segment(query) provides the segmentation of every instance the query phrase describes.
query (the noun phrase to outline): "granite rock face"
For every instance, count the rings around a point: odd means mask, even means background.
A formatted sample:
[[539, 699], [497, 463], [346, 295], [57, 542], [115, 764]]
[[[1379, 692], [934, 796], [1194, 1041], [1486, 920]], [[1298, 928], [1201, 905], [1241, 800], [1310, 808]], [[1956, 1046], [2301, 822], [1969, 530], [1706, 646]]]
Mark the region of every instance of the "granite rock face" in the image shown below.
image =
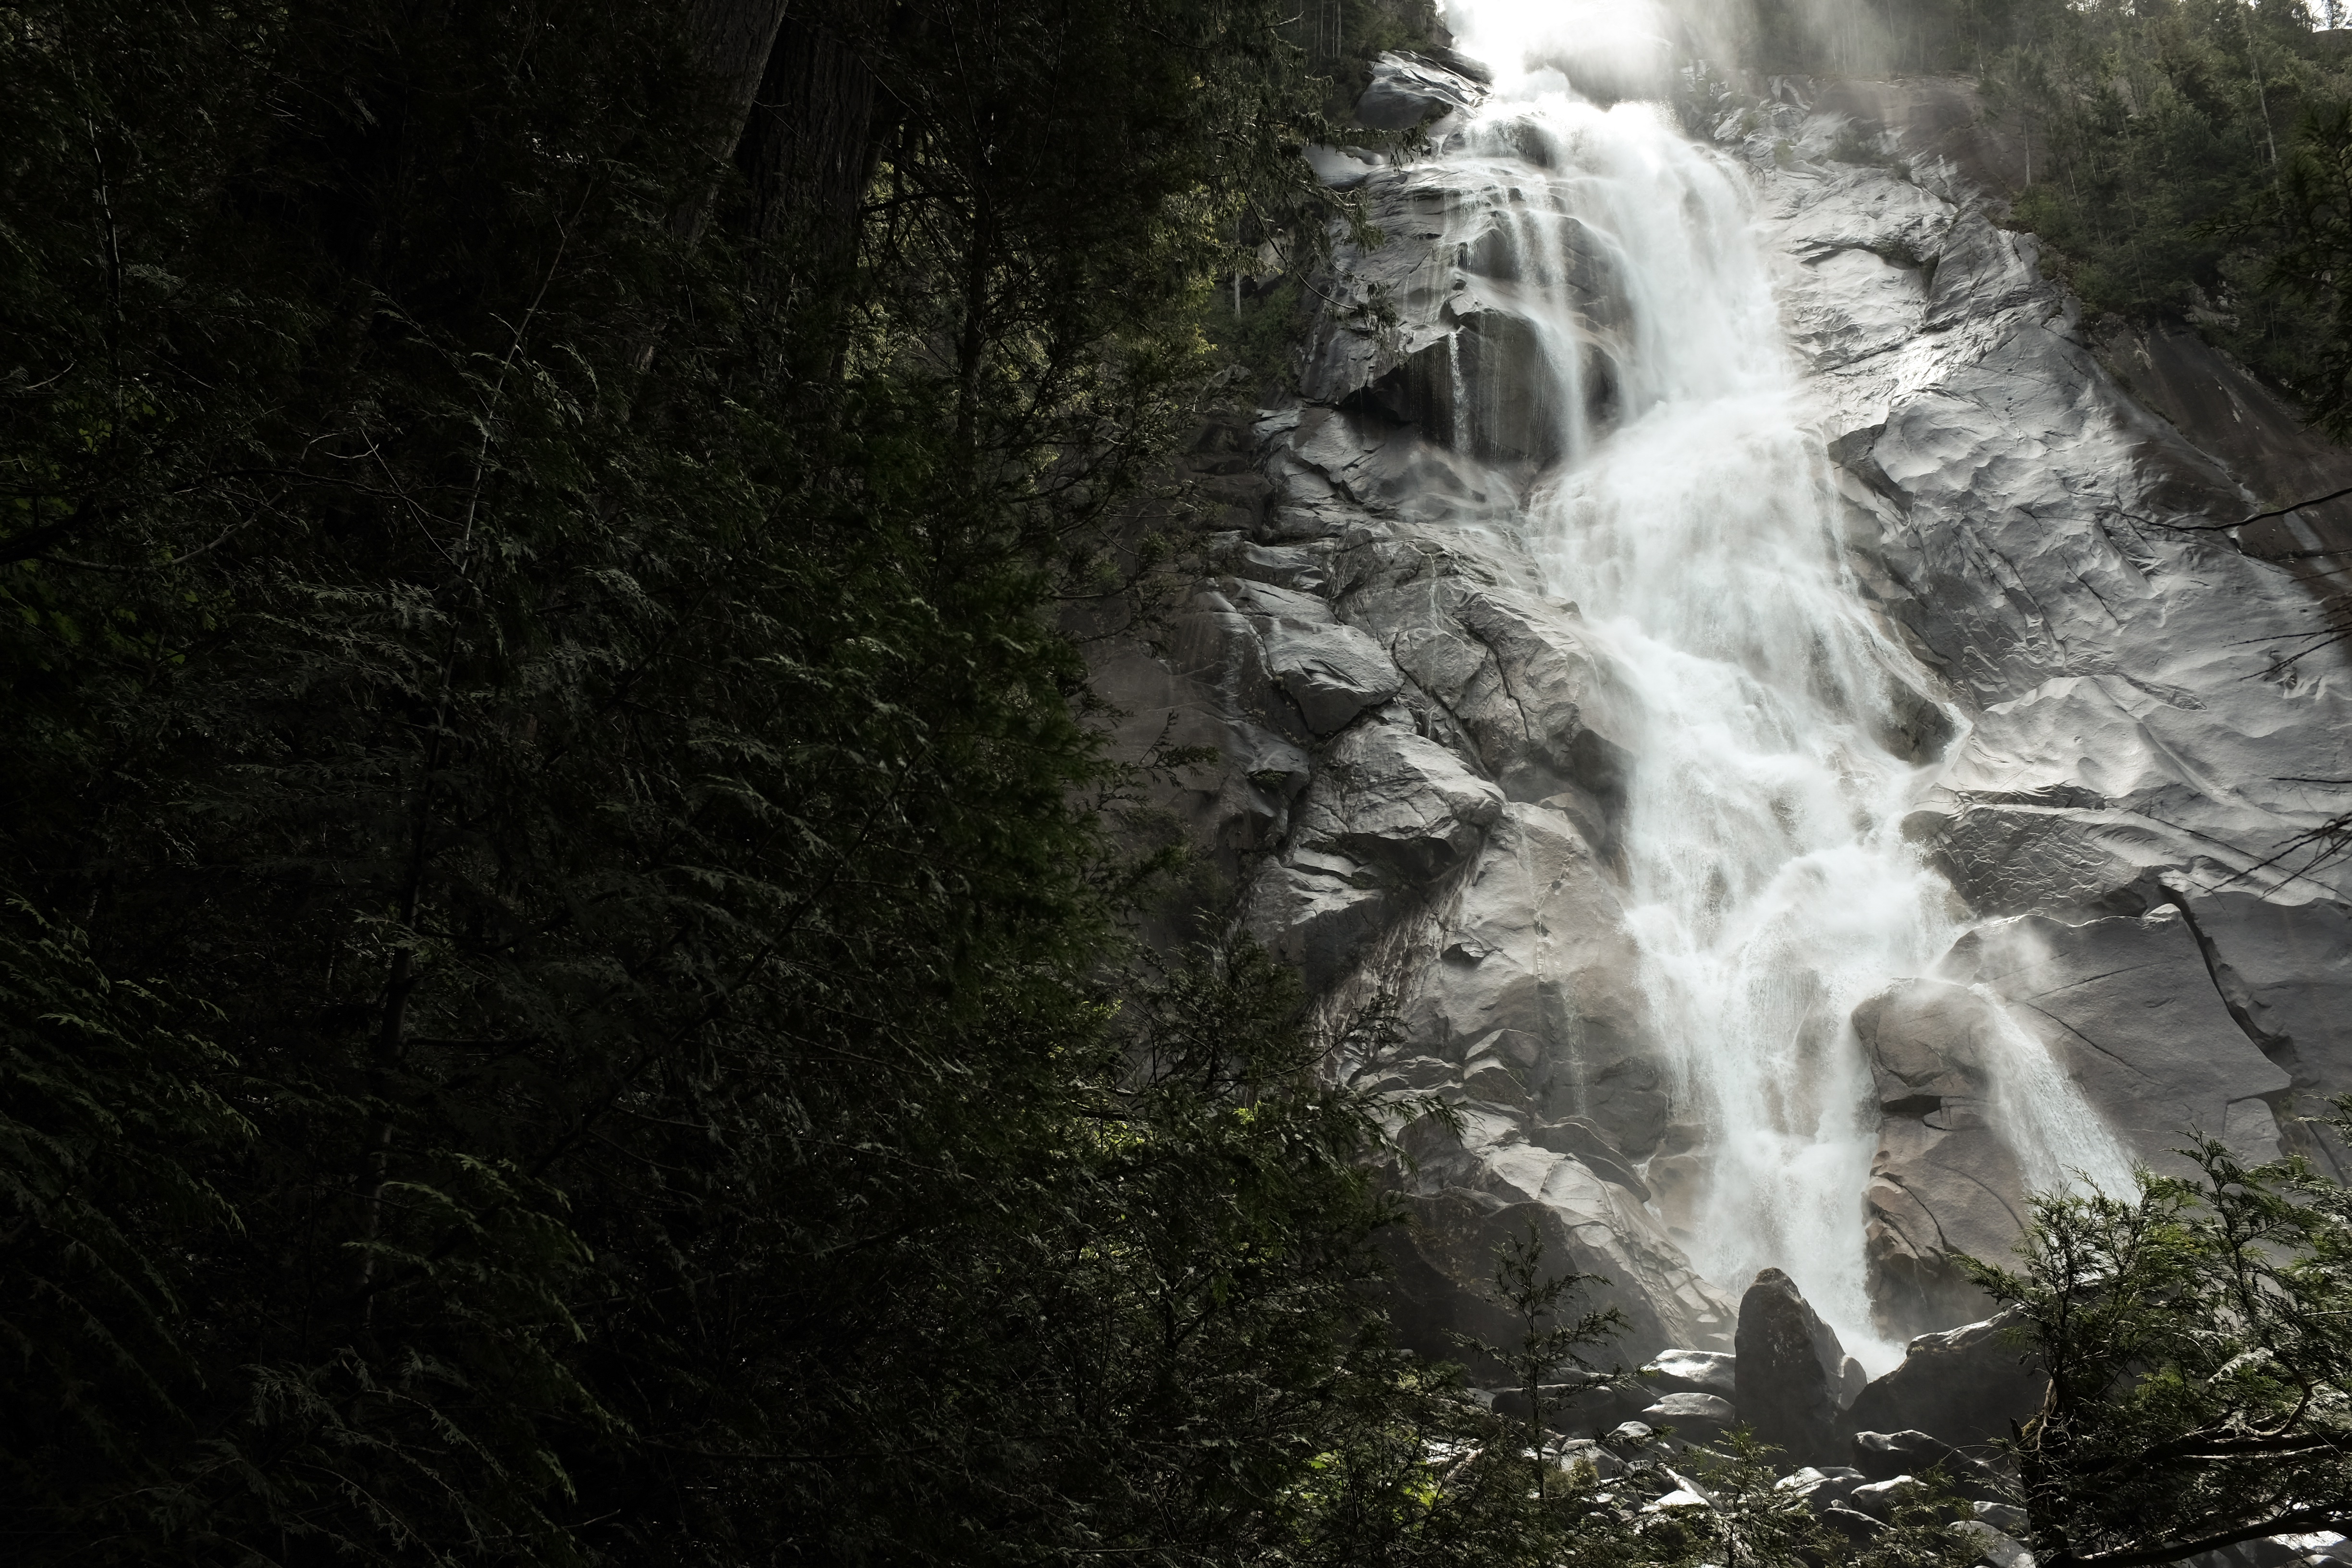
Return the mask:
[[[2352, 1173], [2344, 1151], [2292, 1120], [2293, 1104], [2352, 1089], [2352, 863], [2280, 850], [2352, 802], [2352, 676], [2338, 650], [2310, 651], [2331, 610], [2258, 536], [2216, 529], [2277, 498], [2249, 457], [2288, 448], [2197, 425], [2190, 383], [2228, 370], [2168, 342], [2169, 423], [2117, 378], [2130, 347], [2043, 275], [2036, 240], [1999, 224], [2003, 146], [1964, 124], [1965, 89], [1948, 83], [1904, 109], [1858, 96], [1686, 109], [1686, 121], [1748, 174], [1787, 331], [1830, 460], [1845, 559], [1866, 610], [1915, 656], [1927, 681], [1887, 743], [1922, 770], [1903, 829], [1949, 883], [1965, 933], [1934, 973], [1898, 979], [1853, 1011], [1850, 1047], [1867, 1065], [1877, 1152], [1853, 1196], [1880, 1331], [1899, 1341], [1985, 1314], [1950, 1258], [2003, 1256], [2045, 1171], [2020, 1160], [2016, 1052], [2037, 1049], [2095, 1114], [2095, 1142], [2160, 1168], [2191, 1126], [2254, 1156], [2305, 1148]], [[1557, 276], [1586, 325], [1572, 378], [1538, 338], [1499, 189], [1493, 221], [1470, 217], [1431, 171], [1320, 149], [1317, 167], [1357, 193], [1390, 243], [1360, 252], [1340, 242], [1289, 394], [1216, 427], [1186, 463], [1214, 511], [1202, 573], [1163, 620], [1097, 645], [1097, 687], [1118, 710], [1114, 754], [1198, 748], [1153, 804], [1194, 843], [1244, 926], [1301, 969], [1334, 1019], [1385, 993], [1399, 1008], [1402, 1050], [1345, 1068], [1384, 1091], [1452, 1100], [1464, 1130], [1406, 1129], [1417, 1167], [1399, 1176], [1421, 1224], [1395, 1242], [1405, 1339], [1449, 1356], [1448, 1331], [1482, 1331], [1493, 1246], [1535, 1221], [1564, 1265], [1602, 1275], [1634, 1324], [1622, 1354], [1730, 1351], [1740, 1309], [1685, 1256], [1712, 1135], [1695, 1115], [1652, 1007], [1623, 868], [1627, 777], [1642, 766], [1653, 718], [1604, 636], [1538, 567], [1524, 532], [1528, 492], [1556, 458], [1564, 398], [1594, 431], [1621, 417], [1620, 262], [1570, 223], [1560, 230]], [[1843, 1357], [1804, 1397], [1805, 1442], [1820, 1421], [1969, 1442], [2001, 1430], [2027, 1391], [1984, 1370], [2000, 1396], [1916, 1393], [1958, 1350], [1925, 1341], [1856, 1401]], [[1485, 85], [1435, 60], [1386, 61], [1360, 114], [1368, 125], [1414, 125], [1479, 101]], [[1857, 134], [1879, 137], [1885, 162], [1838, 162]], [[2237, 426], [2263, 414], [2252, 394], [2224, 400]]]
[[1472, 106], [1485, 97], [1480, 81], [1464, 75], [1458, 62], [1449, 65], [1411, 55], [1391, 54], [1375, 62], [1370, 84], [1357, 105], [1357, 120], [1372, 130], [1405, 131], [1459, 109]]

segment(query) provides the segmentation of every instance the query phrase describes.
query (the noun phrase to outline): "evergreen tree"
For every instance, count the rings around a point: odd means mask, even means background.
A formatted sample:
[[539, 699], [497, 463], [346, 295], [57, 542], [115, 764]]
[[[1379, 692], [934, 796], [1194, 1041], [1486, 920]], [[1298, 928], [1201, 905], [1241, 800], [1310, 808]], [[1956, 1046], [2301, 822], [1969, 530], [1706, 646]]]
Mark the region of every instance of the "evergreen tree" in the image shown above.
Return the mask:
[[1150, 977], [1126, 933], [1139, 868], [1111, 855], [1095, 806], [1124, 787], [1086, 723], [1082, 665], [1053, 617], [1089, 544], [1146, 489], [1216, 366], [1192, 323], [1240, 229], [1331, 210], [1296, 155], [1319, 100], [1269, 5], [1109, 0], [816, 6], [614, 0], [582, 5], [37, 0], [0, 9], [0, 589], [10, 744], [0, 752], [0, 885], [16, 902], [0, 955], [0, 1249], [13, 1418], [0, 1442], [0, 1527], [23, 1562], [864, 1561], [1251, 1561], [1311, 1533], [1307, 1480], [1349, 1433], [1449, 1419], [1450, 1384], [1390, 1353], [1368, 1299], [1376, 1108], [1318, 1083], [1295, 990], [1247, 949]]
[[2352, 1469], [2346, 1465], [2352, 1363], [2352, 1194], [2299, 1160], [2250, 1167], [2219, 1141], [2202, 1138], [2184, 1151], [2197, 1170], [2192, 1178], [2142, 1176], [2137, 1194], [2038, 1195], [2017, 1270], [1973, 1264], [1977, 1283], [2022, 1315], [2021, 1352], [2034, 1355], [2051, 1376], [2047, 1399], [2013, 1441], [2037, 1559], [2044, 1563], [2134, 1565], [2172, 1562], [2249, 1540], [2352, 1527]]

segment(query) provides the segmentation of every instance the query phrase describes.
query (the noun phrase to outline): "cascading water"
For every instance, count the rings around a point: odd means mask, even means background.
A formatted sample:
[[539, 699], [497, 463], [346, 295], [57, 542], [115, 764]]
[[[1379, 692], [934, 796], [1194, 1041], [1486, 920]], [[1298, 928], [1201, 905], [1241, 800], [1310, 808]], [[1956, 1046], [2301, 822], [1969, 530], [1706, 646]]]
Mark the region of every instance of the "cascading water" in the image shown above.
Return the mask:
[[[1506, 78], [1496, 101], [1456, 121], [1417, 176], [1444, 191], [1450, 255], [1472, 275], [1489, 323], [1508, 317], [1527, 351], [1507, 371], [1453, 363], [1454, 445], [1475, 449], [1532, 417], [1552, 427], [1518, 447], [1543, 466], [1525, 505], [1524, 533], [1556, 595], [1574, 600], [1641, 700], [1646, 720], [1625, 798], [1621, 861], [1654, 1028], [1677, 1064], [1680, 1113], [1708, 1129], [1709, 1174], [1693, 1252], [1700, 1270], [1735, 1291], [1765, 1265], [1784, 1268], [1874, 1373], [1900, 1354], [1871, 1328], [1860, 1205], [1876, 1131], [1868, 1068], [1847, 1019], [1855, 1004], [1895, 977], [1927, 973], [1957, 934], [1950, 891], [1903, 841], [1898, 825], [1922, 779], [1897, 740], [1926, 681], [1864, 612], [1841, 563], [1828, 458], [1808, 420], [1741, 173], [1642, 102], [1600, 108], [1549, 71]], [[2025, 1167], [2045, 1174], [2106, 1159], [2114, 1142], [2037, 1045], [2022, 1033], [2003, 1070], [2040, 1110], [2012, 1124]], [[1621, 60], [1643, 43], [1618, 5], [1587, 33]], [[1475, 30], [1466, 46], [1508, 69], [1521, 50]]]

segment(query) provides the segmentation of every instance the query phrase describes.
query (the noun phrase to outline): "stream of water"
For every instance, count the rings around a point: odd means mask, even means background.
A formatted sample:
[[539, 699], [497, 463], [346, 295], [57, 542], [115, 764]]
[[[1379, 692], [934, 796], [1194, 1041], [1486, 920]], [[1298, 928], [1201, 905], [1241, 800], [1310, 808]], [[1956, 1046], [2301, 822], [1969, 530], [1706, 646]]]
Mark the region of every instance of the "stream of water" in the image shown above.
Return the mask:
[[[1784, 1268], [1874, 1374], [1900, 1355], [1870, 1327], [1861, 1205], [1878, 1122], [1867, 1067], [1848, 1019], [1854, 1005], [1899, 976], [1927, 973], [1959, 931], [1950, 890], [1902, 837], [1900, 821], [1923, 781], [1897, 719], [1929, 683], [1865, 613], [1842, 560], [1830, 467], [1783, 332], [1747, 175], [1728, 159], [1689, 140], [1656, 105], [1627, 101], [1604, 109], [1576, 96], [1557, 70], [1523, 71], [1512, 26], [1547, 28], [1556, 58], [1569, 5], [1554, 5], [1472, 27], [1465, 47], [1502, 70], [1496, 99], [1449, 132], [1436, 153], [1442, 179], [1461, 195], [1452, 222], [1500, 258], [1485, 268], [1534, 329], [1541, 404], [1557, 410], [1563, 454], [1528, 500], [1525, 531], [1555, 594], [1579, 603], [1641, 697], [1646, 717], [1623, 819], [1626, 905], [1642, 949], [1653, 1022], [1676, 1065], [1679, 1113], [1708, 1128], [1709, 1173], [1693, 1253], [1696, 1267], [1735, 1293], [1765, 1265]], [[2037, 1043], [2021, 1034], [2041, 1111], [2015, 1126], [2027, 1168], [2051, 1172], [2107, 1134]], [[1639, 5], [1584, 6], [1589, 47], [1639, 63]], [[1492, 377], [1463, 390], [1471, 425], [1502, 416], [1475, 402], [1530, 395]]]

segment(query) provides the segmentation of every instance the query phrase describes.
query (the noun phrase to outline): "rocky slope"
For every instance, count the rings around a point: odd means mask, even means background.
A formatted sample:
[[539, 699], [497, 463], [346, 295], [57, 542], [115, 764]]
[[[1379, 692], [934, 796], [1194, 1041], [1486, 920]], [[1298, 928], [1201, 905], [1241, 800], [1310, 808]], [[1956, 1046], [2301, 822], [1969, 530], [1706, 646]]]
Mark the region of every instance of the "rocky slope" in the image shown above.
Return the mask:
[[[2260, 1156], [2309, 1144], [2291, 1100], [2352, 1089], [2352, 865], [2282, 847], [2352, 804], [2352, 687], [2325, 599], [2224, 527], [2278, 494], [2248, 462], [2280, 445], [2178, 427], [2135, 400], [2116, 375], [2117, 331], [2086, 326], [1940, 122], [1930, 139], [1779, 83], [1769, 100], [1717, 91], [1696, 131], [1743, 168], [1839, 493], [1844, 555], [1856, 590], [1925, 674], [1879, 740], [1921, 767], [1906, 832], [1949, 882], [1967, 930], [1933, 973], [1901, 978], [1854, 1010], [1848, 1049], [1866, 1053], [1880, 1137], [1859, 1191], [1877, 1330], [1898, 1340], [1983, 1315], [1949, 1258], [2003, 1253], [2049, 1152], [2021, 1159], [2017, 1095], [2001, 1088], [2021, 1029], [2080, 1090], [2128, 1156], [2159, 1165], [2189, 1126]], [[1685, 1252], [1716, 1132], [1695, 1116], [1646, 1012], [1619, 844], [1627, 779], [1643, 764], [1643, 714], [1604, 645], [1538, 568], [1524, 534], [1526, 485], [1561, 453], [1509, 277], [1495, 276], [1421, 172], [1331, 153], [1318, 166], [1360, 192], [1390, 243], [1337, 258], [1294, 395], [1207, 431], [1190, 465], [1224, 512], [1190, 598], [1150, 633], [1105, 644], [1096, 669], [1130, 757], [1170, 744], [1210, 751], [1163, 799], [1225, 875], [1247, 928], [1301, 968], [1335, 1014], [1389, 993], [1401, 1007], [1402, 1054], [1342, 1066], [1396, 1093], [1438, 1093], [1460, 1108], [1458, 1138], [1425, 1121], [1407, 1131], [1417, 1227], [1397, 1258], [1406, 1337], [1439, 1354], [1487, 1311], [1477, 1296], [1496, 1242], [1535, 1221], [1562, 1260], [1605, 1276], [1633, 1324], [1625, 1350], [1730, 1350], [1744, 1281], [1702, 1279]], [[1422, 61], [1375, 84], [1387, 121], [1415, 93], [1432, 114], [1476, 100], [1478, 84]], [[2168, 384], [2228, 409], [2227, 365], [2176, 351]], [[1346, 308], [1377, 287], [1402, 318], [1388, 335]], [[1614, 309], [1599, 266], [1581, 310], [1601, 330]], [[1581, 394], [1601, 426], [1611, 417], [1605, 374]]]

